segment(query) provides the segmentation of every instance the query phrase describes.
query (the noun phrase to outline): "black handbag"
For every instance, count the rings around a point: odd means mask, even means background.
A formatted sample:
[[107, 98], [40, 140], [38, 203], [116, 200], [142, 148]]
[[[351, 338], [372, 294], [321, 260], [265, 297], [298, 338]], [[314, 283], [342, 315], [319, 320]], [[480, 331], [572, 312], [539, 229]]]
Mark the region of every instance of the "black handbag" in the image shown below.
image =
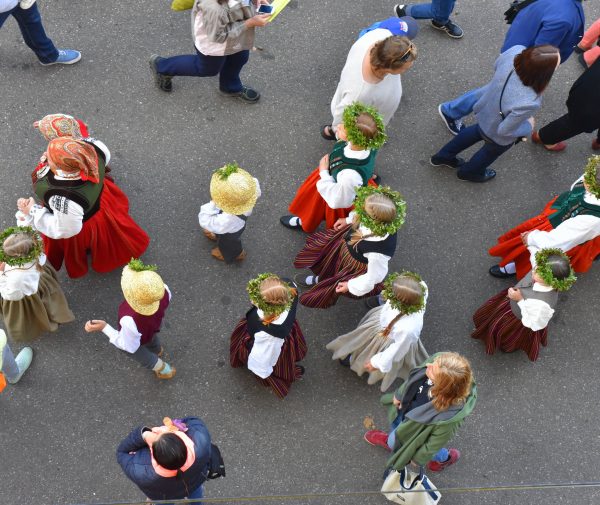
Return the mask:
[[211, 480], [214, 479], [226, 476], [225, 466], [220, 450], [216, 445], [211, 443], [211, 456], [209, 464], [209, 469], [207, 479]]
[[535, 2], [537, 0], [514, 0], [511, 4], [508, 10], [504, 12], [505, 22], [511, 25], [518, 13], [529, 5]]

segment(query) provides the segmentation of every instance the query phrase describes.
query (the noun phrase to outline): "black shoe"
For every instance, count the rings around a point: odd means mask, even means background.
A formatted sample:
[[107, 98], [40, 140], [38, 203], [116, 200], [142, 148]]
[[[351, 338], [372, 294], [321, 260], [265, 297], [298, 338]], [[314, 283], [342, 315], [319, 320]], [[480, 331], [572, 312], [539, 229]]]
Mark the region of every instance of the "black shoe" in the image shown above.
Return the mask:
[[462, 29], [456, 24], [449, 20], [446, 24], [438, 24], [435, 20], [431, 20], [431, 25], [436, 29], [445, 32], [449, 37], [453, 38], [458, 39], [462, 38], [464, 34]]
[[438, 112], [444, 123], [448, 129], [453, 135], [457, 135], [466, 127], [460, 119], [456, 120], [451, 118], [444, 113], [442, 107], [442, 103], [438, 107]]
[[375, 295], [365, 299], [364, 302], [365, 306], [369, 309], [373, 309], [378, 307], [382, 304], [380, 304], [379, 296]]
[[243, 86], [241, 91], [232, 93], [219, 89], [220, 93], [226, 96], [238, 98], [246, 103], [256, 103], [260, 98], [260, 93], [252, 88], [247, 86]]
[[459, 170], [457, 173], [457, 177], [462, 180], [473, 182], [481, 183], [486, 182], [492, 179], [496, 176], [496, 172], [492, 169], [486, 169], [484, 175], [480, 176], [469, 174], [461, 174]]
[[584, 53], [583, 52], [579, 54], [578, 54], [577, 58], [582, 67], [587, 70], [588, 68], [587, 62], [586, 62], [584, 57]]
[[327, 124], [329, 125], [323, 125], [321, 129], [321, 135], [324, 139], [328, 140], [333, 141], [337, 140], [337, 138], [331, 124]]
[[380, 175], [378, 174], [373, 174], [373, 175], [371, 179], [373, 182], [379, 186], [382, 184], [382, 179]]
[[349, 355], [342, 359], [340, 359], [338, 360], [341, 365], [346, 367], [350, 367], [351, 365], [350, 359], [350, 355]]
[[430, 164], [433, 166], [445, 166], [456, 169], [461, 167], [465, 162], [465, 160], [459, 157], [452, 160], [445, 159], [435, 155], [430, 158]]
[[[307, 279], [308, 275], [300, 273], [295, 275], [294, 274], [293, 280], [295, 284], [303, 288], [311, 288], [316, 285], [316, 283], [308, 284], [306, 281], [306, 277]], [[313, 274], [313, 280], [315, 276]]]
[[301, 378], [302, 377], [303, 377], [305, 373], [305, 367], [300, 365], [296, 365], [296, 369], [297, 368]]
[[517, 274], [510, 274], [502, 271], [499, 265], [495, 265], [491, 266], [488, 271], [490, 275], [491, 275], [497, 278], [503, 278], [501, 279], [512, 277], [516, 275]]
[[396, 16], [400, 18], [406, 16], [406, 4], [396, 4], [394, 8], [394, 12]]
[[[284, 226], [290, 229], [299, 230], [303, 231], [302, 230], [302, 226], [299, 222], [300, 219], [296, 216], [290, 215], [280, 216], [280, 223]], [[293, 218], [297, 218], [298, 220], [298, 224], [294, 225], [289, 222]]]
[[150, 68], [154, 78], [155, 83], [160, 90], [167, 92], [172, 92], [172, 76], [165, 75], [158, 72], [157, 67], [158, 62], [163, 59], [157, 55], [152, 55], [149, 61]]

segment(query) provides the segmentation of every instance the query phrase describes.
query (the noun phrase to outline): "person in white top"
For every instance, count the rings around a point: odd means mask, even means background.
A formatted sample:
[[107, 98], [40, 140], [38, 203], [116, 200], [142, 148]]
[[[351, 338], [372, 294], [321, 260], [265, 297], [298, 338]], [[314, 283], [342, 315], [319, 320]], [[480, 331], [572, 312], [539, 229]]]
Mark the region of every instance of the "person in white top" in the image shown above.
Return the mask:
[[387, 390], [398, 376], [405, 381], [411, 370], [428, 358], [428, 354], [420, 340], [428, 293], [426, 285], [416, 273], [404, 272], [391, 274], [387, 277], [382, 295], [385, 303], [369, 311], [362, 319], [355, 330], [338, 337], [325, 347], [334, 353], [332, 359], [339, 359], [342, 364], [348, 366], [360, 376], [369, 371], [368, 383], [373, 384], [382, 380], [381, 391]]
[[520, 279], [530, 270], [529, 256], [543, 248], [557, 248], [566, 252], [576, 273], [582, 273], [588, 271], [600, 253], [600, 156], [592, 156], [589, 160], [584, 173], [571, 187], [569, 191], [564, 192], [550, 201], [540, 214], [520, 224], [500, 237], [497, 245], [489, 249], [489, 255], [501, 257], [501, 261], [488, 270], [492, 276], [503, 278], [515, 275]]
[[485, 342], [487, 354], [493, 354], [497, 348], [505, 352], [512, 352], [519, 349], [525, 351], [531, 361], [535, 361], [539, 356], [540, 345], [547, 346], [548, 324], [555, 312], [559, 291], [566, 291], [572, 286], [576, 279], [568, 257], [561, 249], [545, 248], [531, 255], [532, 271], [514, 286], [501, 291], [482, 305], [473, 316], [475, 328], [470, 336]]
[[69, 307], [64, 294], [58, 282], [56, 272], [50, 264], [46, 262], [41, 238], [31, 227], [18, 227], [5, 229], [0, 235], [0, 314], [3, 318], [9, 336], [14, 340], [23, 341], [35, 339], [44, 332], [55, 332], [59, 325], [74, 321], [74, 316]]
[[408, 37], [391, 35], [390, 30], [378, 28], [368, 32], [356, 41], [350, 50], [336, 90], [331, 102], [332, 123], [322, 128], [321, 135], [328, 140], [335, 140], [335, 135], [338, 125], [342, 123], [343, 112], [346, 107], [354, 102], [359, 102], [375, 107], [383, 117], [384, 126], [388, 124], [399, 106], [402, 94], [402, 88], [400, 75], [410, 69], [417, 56], [417, 48]]
[[271, 388], [278, 397], [283, 398], [287, 395], [292, 383], [304, 375], [304, 367], [296, 364], [305, 357], [307, 350], [306, 342], [296, 318], [298, 300], [297, 287], [294, 283], [271, 273], [264, 273], [248, 282], [247, 290], [253, 306], [239, 322], [230, 337], [230, 363], [233, 368], [245, 366], [254, 373], [263, 385]]
[[205, 236], [210, 240], [217, 242], [217, 247], [212, 249], [211, 254], [214, 258], [229, 264], [245, 259], [246, 253], [242, 246], [241, 237], [246, 227], [246, 222], [261, 194], [260, 184], [257, 179], [252, 177], [248, 172], [240, 168], [236, 163], [224, 166], [213, 173], [210, 184], [211, 200], [202, 206], [198, 215], [199, 223]]

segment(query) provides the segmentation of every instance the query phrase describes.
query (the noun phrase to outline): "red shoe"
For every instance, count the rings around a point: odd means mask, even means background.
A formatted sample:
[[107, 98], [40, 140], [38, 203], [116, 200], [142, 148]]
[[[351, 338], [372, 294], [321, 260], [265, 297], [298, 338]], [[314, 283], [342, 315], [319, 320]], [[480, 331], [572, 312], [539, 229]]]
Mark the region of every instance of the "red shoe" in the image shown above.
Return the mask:
[[551, 151], [555, 152], [559, 152], [565, 150], [568, 145], [564, 142], [559, 142], [551, 146], [544, 144], [543, 143], [539, 136], [539, 133], [536, 131], [534, 131], [531, 138], [533, 143], [543, 145], [545, 149]]
[[600, 141], [598, 139], [594, 139], [592, 143], [592, 149], [595, 150], [600, 150]]
[[365, 433], [364, 438], [367, 443], [374, 446], [378, 446], [382, 447], [388, 451], [391, 451], [391, 448], [387, 445], [388, 433], [378, 430], [372, 430]]
[[455, 463], [460, 459], [461, 455], [460, 451], [451, 447], [449, 450], [449, 455], [448, 459], [444, 462], [430, 461], [427, 465], [428, 470], [435, 472], [439, 472], [443, 470], [449, 466]]

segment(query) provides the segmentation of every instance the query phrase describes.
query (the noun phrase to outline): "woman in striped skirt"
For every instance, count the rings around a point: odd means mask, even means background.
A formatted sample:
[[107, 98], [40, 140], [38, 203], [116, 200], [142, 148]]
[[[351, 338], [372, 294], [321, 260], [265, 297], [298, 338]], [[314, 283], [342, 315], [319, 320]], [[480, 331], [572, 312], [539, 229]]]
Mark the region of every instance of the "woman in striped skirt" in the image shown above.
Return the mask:
[[473, 317], [475, 328], [471, 336], [486, 343], [486, 354], [493, 354], [497, 348], [504, 352], [512, 352], [518, 349], [525, 351], [532, 362], [537, 359], [541, 345], [547, 346], [547, 326], [554, 313], [558, 298], [558, 292], [568, 290], [576, 279], [567, 255], [559, 249], [542, 249], [531, 257], [533, 270], [514, 286], [502, 291], [490, 299], [477, 310]]
[[378, 294], [382, 288], [382, 282], [387, 274], [389, 261], [395, 253], [397, 236], [397, 230], [403, 225], [407, 206], [400, 194], [387, 187], [367, 187], [358, 188], [353, 210], [347, 218], [341, 218], [335, 223], [334, 228], [315, 233], [309, 236], [304, 247], [297, 255], [294, 262], [294, 267], [310, 269], [314, 275], [297, 274], [294, 279], [298, 285], [309, 289], [300, 296], [300, 303], [308, 307], [317, 308], [327, 308], [335, 304], [341, 295], [357, 298], [362, 298]]
[[247, 289], [253, 306], [239, 322], [231, 335], [230, 346], [230, 363], [233, 368], [245, 366], [254, 373], [263, 385], [272, 389], [278, 397], [283, 398], [287, 395], [292, 383], [304, 375], [304, 367], [296, 364], [306, 356], [307, 345], [296, 318], [296, 313], [298, 300], [296, 287], [294, 283], [270, 273], [264, 273], [249, 282]]

